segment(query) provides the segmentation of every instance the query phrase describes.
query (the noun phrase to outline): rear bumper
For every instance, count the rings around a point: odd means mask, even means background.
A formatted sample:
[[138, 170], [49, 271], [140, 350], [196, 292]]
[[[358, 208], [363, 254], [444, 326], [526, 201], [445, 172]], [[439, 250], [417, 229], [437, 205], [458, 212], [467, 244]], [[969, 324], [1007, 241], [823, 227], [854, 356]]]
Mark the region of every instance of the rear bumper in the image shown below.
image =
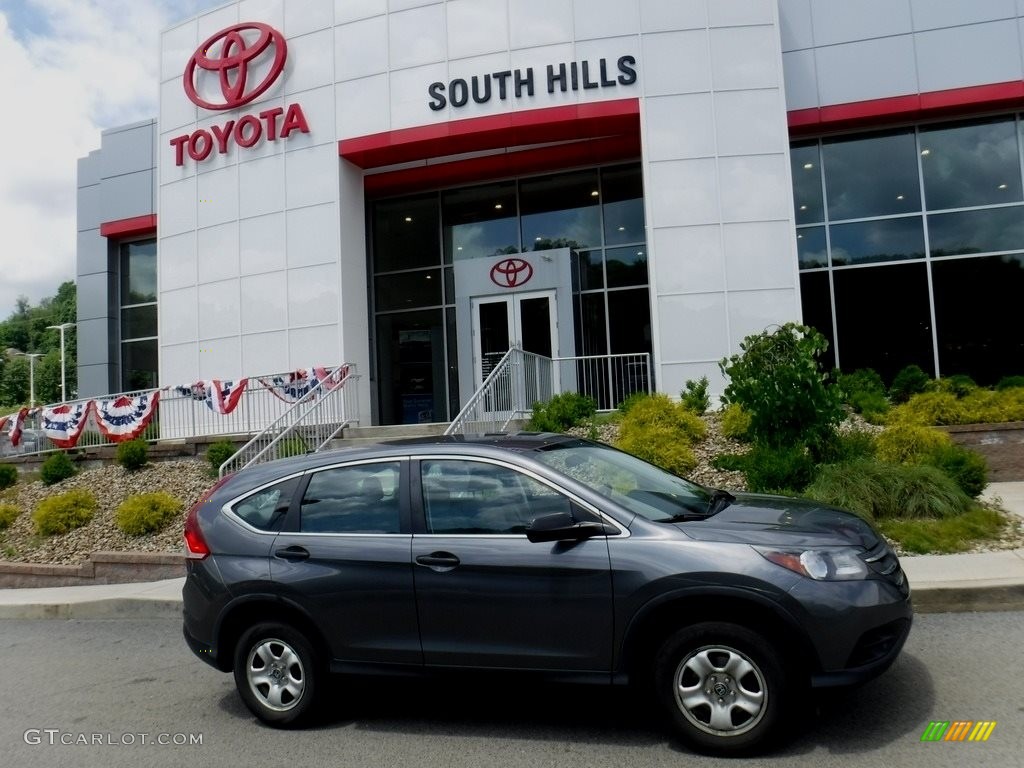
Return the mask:
[[191, 651], [198, 657], [215, 668], [220, 669], [217, 660], [215, 646], [205, 643], [197, 639], [188, 631], [188, 627], [183, 624], [183, 635], [186, 642]]

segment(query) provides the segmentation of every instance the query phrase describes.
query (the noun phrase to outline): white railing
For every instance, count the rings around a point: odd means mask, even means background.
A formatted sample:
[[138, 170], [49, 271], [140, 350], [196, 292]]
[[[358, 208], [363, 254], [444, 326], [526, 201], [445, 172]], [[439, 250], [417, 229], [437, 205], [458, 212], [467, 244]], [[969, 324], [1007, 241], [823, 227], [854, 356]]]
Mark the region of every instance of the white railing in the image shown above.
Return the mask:
[[272, 423], [268, 425], [219, 467], [220, 476], [254, 465], [289, 456], [321, 451], [348, 426], [359, 422], [356, 383], [359, 378], [353, 365], [343, 366], [346, 372], [340, 381], [334, 382], [329, 377], [319, 382], [304, 399], [293, 404]]
[[635, 393], [651, 393], [652, 387], [650, 353], [597, 355], [553, 358], [562, 391], [570, 390], [592, 397], [597, 404], [598, 411], [611, 411], [616, 409], [623, 400]]
[[[67, 405], [75, 405], [91, 401], [114, 400], [121, 396], [136, 397], [140, 395], [160, 391], [160, 399], [154, 418], [139, 437], [148, 441], [181, 441], [197, 437], [247, 437], [261, 432], [279, 421], [283, 415], [291, 409], [294, 403], [283, 399], [262, 384], [261, 379], [270, 382], [276, 378], [285, 378], [295, 372], [290, 371], [249, 377], [249, 382], [234, 410], [228, 414], [221, 414], [210, 408], [205, 402], [171, 388], [140, 390], [69, 401]], [[0, 438], [0, 457], [23, 456], [59, 450], [43, 433], [41, 409], [32, 412], [24, 421], [21, 441], [17, 447], [12, 446], [5, 428]], [[76, 445], [76, 449], [114, 445], [99, 430], [95, 421], [95, 416], [91, 416]], [[358, 422], [357, 407], [353, 405], [348, 412]], [[352, 398], [353, 404], [358, 402], [353, 391]], [[354, 385], [346, 388], [354, 391]]]
[[504, 431], [514, 419], [530, 417], [534, 403], [549, 400], [555, 392], [553, 381], [553, 367], [551, 359], [513, 347], [495, 366], [483, 383], [447, 428], [444, 434], [474, 434]]

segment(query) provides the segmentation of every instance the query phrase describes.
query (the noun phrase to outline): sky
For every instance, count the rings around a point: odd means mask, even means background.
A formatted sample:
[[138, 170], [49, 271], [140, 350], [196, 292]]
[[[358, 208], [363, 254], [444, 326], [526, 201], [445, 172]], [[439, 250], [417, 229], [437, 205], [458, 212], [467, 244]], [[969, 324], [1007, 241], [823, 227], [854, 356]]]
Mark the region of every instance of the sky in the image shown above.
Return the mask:
[[101, 130], [157, 116], [159, 31], [206, 9], [225, 4], [225, 0], [0, 0], [0, 94], [4, 113], [0, 125], [0, 320], [12, 312], [18, 295], [26, 295], [33, 303], [54, 293], [61, 282], [75, 277], [77, 159], [100, 147]]

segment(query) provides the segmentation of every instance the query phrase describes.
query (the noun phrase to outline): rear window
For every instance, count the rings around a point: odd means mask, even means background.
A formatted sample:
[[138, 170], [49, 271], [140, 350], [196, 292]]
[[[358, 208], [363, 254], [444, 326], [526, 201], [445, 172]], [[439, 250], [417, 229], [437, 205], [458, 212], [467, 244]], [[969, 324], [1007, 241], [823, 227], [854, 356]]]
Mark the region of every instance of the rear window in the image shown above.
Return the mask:
[[257, 491], [235, 503], [231, 511], [250, 525], [261, 530], [273, 532], [280, 530], [283, 524], [300, 478], [293, 478]]

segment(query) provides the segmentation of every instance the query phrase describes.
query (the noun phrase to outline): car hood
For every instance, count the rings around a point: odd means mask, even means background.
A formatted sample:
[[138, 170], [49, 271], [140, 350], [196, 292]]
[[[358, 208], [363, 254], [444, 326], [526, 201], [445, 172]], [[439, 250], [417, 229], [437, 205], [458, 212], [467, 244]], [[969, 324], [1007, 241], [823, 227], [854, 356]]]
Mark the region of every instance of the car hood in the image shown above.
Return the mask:
[[879, 543], [879, 537], [869, 524], [851, 513], [810, 500], [778, 496], [750, 494], [737, 494], [734, 502], [712, 517], [701, 520], [678, 523], [678, 527], [689, 536], [697, 540], [731, 542], [792, 547], [825, 546], [859, 546], [871, 549]]

